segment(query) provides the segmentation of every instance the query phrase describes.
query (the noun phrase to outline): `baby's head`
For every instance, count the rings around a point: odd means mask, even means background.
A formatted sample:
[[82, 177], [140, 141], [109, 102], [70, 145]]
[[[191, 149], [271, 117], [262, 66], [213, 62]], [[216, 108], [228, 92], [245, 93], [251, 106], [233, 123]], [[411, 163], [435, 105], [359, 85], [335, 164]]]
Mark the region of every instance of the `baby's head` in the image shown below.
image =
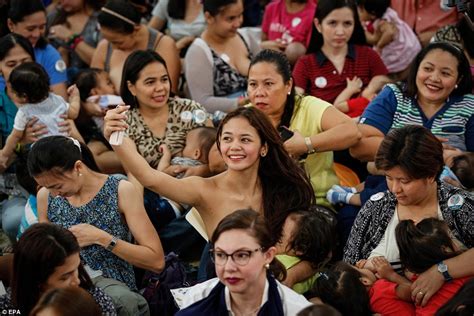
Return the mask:
[[422, 273], [434, 265], [444, 260], [455, 256], [459, 254], [450, 234], [450, 230], [445, 222], [441, 220], [433, 218], [426, 218], [416, 224], [413, 220], [402, 220], [397, 226], [395, 232], [396, 240], [400, 254], [400, 260], [405, 268], [409, 271], [415, 273]]
[[[375, 275], [367, 269], [358, 269], [344, 262], [338, 262], [330, 269], [322, 269], [313, 289], [315, 295], [319, 297], [323, 303], [328, 304], [334, 307], [344, 315], [371, 315], [368, 292], [366, 286], [369, 287], [376, 281]], [[369, 276], [368, 272], [372, 273]], [[367, 284], [370, 280], [370, 285]]]
[[208, 158], [209, 152], [211, 148], [215, 142], [217, 133], [215, 128], [203, 126], [195, 128], [187, 133], [186, 138], [186, 143], [183, 149], [182, 153], [183, 157], [189, 158], [201, 161], [203, 163], [208, 163]]
[[331, 259], [336, 241], [335, 224], [335, 220], [330, 215], [319, 209], [314, 208], [310, 210], [293, 212], [286, 217], [283, 227], [282, 236], [280, 240], [277, 244], [277, 253], [297, 256], [302, 260], [308, 261], [316, 269], [321, 267]]
[[80, 94], [81, 101], [85, 102], [88, 97], [98, 95], [114, 95], [115, 93], [114, 85], [111, 80], [108, 73], [102, 69], [94, 68], [90, 68], [84, 70], [80, 72], [76, 78], [76, 85], [79, 90]]
[[29, 103], [38, 103], [46, 99], [49, 95], [50, 83], [48, 75], [42, 66], [34, 62], [28, 62], [20, 65], [15, 68], [10, 75], [9, 82], [14, 95], [15, 103], [18, 105]]
[[470, 152], [466, 152], [462, 154], [453, 158], [451, 169], [456, 176], [457, 176], [461, 183], [467, 190], [472, 191], [474, 190], [474, 153]]
[[381, 18], [384, 14], [388, 7], [390, 7], [390, 0], [356, 0], [358, 12], [361, 21], [365, 22], [368, 21], [372, 21]]

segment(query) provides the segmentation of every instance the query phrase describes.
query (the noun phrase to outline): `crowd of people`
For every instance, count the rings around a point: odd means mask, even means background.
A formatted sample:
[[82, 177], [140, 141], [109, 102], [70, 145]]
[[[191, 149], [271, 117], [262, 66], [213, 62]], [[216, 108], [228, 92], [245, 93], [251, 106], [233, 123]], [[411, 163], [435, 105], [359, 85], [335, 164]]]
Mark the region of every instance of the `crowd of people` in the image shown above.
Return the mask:
[[472, 315], [474, 311], [474, 193], [474, 0], [445, 1], [383, 0], [8, 0], [1, 1], [0, 56], [0, 224], [9, 244], [2, 246], [0, 260], [0, 310], [1, 314], [46, 315]]

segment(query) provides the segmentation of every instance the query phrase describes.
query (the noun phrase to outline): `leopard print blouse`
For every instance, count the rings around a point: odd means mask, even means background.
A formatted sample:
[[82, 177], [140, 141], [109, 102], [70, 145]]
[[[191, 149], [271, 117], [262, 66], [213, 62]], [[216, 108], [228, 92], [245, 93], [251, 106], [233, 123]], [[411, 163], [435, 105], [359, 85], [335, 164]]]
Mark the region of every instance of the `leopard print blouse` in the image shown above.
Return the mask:
[[146, 124], [138, 109], [134, 108], [130, 110], [127, 121], [129, 127], [127, 131], [127, 136], [135, 142], [138, 151], [145, 159], [151, 167], [156, 168], [163, 154], [159, 150], [159, 145], [166, 144], [173, 155], [179, 152], [184, 148], [186, 136], [189, 131], [204, 124], [196, 124], [193, 119], [188, 122], [183, 122], [180, 116], [182, 112], [187, 111], [193, 112], [198, 109], [206, 111], [201, 105], [189, 99], [175, 98], [170, 97], [168, 103], [169, 115], [164, 138], [156, 137]]

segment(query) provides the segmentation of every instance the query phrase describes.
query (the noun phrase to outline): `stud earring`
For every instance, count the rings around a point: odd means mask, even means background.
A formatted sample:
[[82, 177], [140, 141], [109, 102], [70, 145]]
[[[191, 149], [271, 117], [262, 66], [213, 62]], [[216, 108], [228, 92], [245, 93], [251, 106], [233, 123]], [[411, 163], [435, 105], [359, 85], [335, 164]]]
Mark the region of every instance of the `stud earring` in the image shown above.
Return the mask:
[[458, 88], [458, 84], [457, 84], [454, 86], [456, 90]]
[[262, 151], [260, 155], [262, 156], [260, 157], [265, 157], [267, 153], [264, 151]]
[[268, 263], [266, 263], [265, 266], [266, 269], [270, 269], [270, 264]]
[[287, 95], [290, 95], [291, 93], [291, 91], [288, 91]]

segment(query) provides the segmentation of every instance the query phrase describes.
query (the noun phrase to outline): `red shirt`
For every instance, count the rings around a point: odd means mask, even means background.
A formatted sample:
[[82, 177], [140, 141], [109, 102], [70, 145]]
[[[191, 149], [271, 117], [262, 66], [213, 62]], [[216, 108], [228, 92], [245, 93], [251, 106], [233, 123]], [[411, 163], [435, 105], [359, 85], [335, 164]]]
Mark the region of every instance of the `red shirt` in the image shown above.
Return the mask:
[[388, 71], [377, 52], [367, 46], [353, 45], [349, 45], [342, 73], [340, 75], [330, 60], [320, 51], [314, 54], [305, 55], [299, 58], [293, 70], [293, 75], [296, 86], [304, 89], [307, 94], [320, 98], [328, 102], [333, 103], [336, 98], [347, 85], [346, 78], [352, 78], [357, 75], [363, 82], [362, 90], [374, 76], [387, 74]]
[[397, 297], [396, 292], [396, 288], [397, 284], [391, 282], [384, 279], [378, 279], [369, 290], [370, 304], [372, 312], [382, 315], [387, 316], [415, 316], [415, 305], [412, 303], [403, 301]]
[[346, 113], [348, 116], [353, 118], [358, 117], [362, 114], [365, 109], [370, 102], [370, 100], [364, 97], [358, 97], [350, 99], [347, 102], [349, 109], [350, 110]]

